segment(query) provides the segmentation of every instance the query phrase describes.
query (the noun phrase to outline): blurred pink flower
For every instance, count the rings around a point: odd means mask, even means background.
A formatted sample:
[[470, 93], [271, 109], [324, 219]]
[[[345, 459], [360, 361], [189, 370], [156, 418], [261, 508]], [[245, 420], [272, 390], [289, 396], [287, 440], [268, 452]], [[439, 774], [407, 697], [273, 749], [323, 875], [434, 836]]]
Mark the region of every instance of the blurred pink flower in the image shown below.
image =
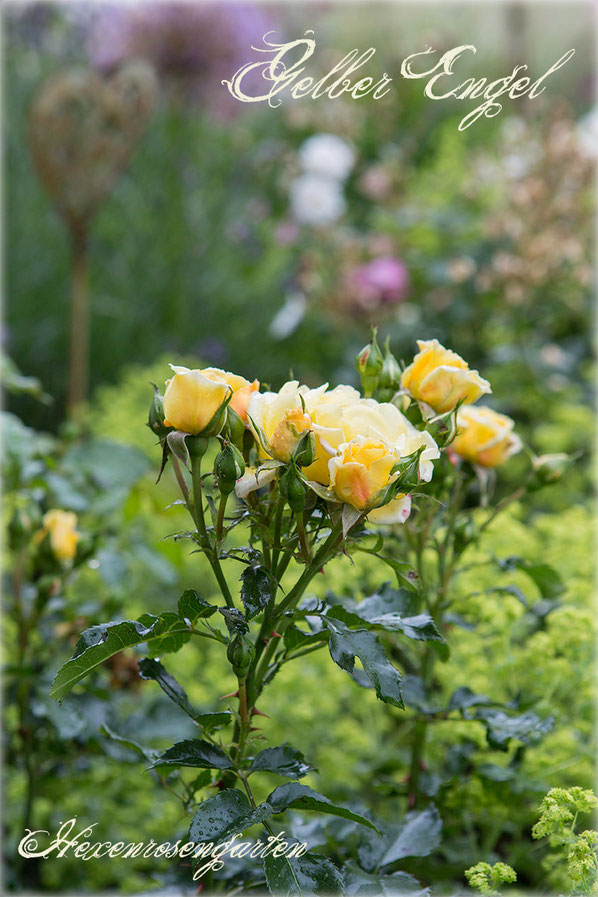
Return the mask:
[[127, 3], [102, 3], [96, 7], [87, 35], [87, 50], [92, 65], [103, 71], [110, 70], [128, 58], [143, 57], [152, 63], [161, 75], [191, 82], [195, 91], [208, 100], [210, 107], [217, 113], [234, 104], [235, 111], [239, 105], [221, 84], [222, 78], [230, 79], [240, 66], [254, 58], [250, 45], [262, 46], [262, 36], [275, 27], [261, 7], [250, 2], [184, 2], [180, 0], [149, 2], [138, 1]]
[[347, 285], [357, 304], [365, 309], [371, 309], [383, 305], [389, 305], [401, 302], [407, 296], [410, 282], [407, 268], [400, 259], [390, 256], [384, 256], [373, 259], [369, 262], [352, 269], [347, 273]]

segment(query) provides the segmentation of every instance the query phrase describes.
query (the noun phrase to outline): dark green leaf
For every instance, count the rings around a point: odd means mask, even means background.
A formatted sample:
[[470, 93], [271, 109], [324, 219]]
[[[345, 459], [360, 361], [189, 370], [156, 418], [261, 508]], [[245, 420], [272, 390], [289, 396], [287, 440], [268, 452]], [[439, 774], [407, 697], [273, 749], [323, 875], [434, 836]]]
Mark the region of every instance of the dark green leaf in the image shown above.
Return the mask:
[[231, 768], [233, 763], [229, 756], [219, 747], [203, 740], [195, 739], [187, 739], [176, 744], [157, 758], [153, 766], [176, 766], [225, 769]]
[[285, 629], [284, 638], [285, 648], [289, 654], [296, 650], [316, 644], [319, 641], [323, 642], [328, 639], [328, 630], [317, 632], [307, 632], [300, 629], [293, 624]]
[[104, 723], [102, 727], [103, 732], [110, 738], [113, 740], [123, 744], [132, 749], [140, 753], [145, 759], [151, 763], [153, 763], [159, 755], [159, 752], [153, 749], [144, 746], [129, 738], [121, 736], [108, 727], [108, 725]]
[[232, 715], [230, 711], [217, 711], [219, 712], [198, 713], [194, 718], [196, 723], [204, 729], [208, 734], [230, 724], [232, 720]]
[[402, 897], [407, 894], [411, 897], [429, 897], [430, 889], [423, 886], [415, 877], [404, 872], [397, 872], [389, 876], [373, 875], [368, 875], [360, 869], [349, 867], [346, 872], [344, 869], [345, 893], [346, 897]]
[[424, 811], [407, 814], [405, 821], [397, 835], [387, 848], [379, 865], [385, 866], [409, 856], [427, 856], [440, 844], [442, 828], [442, 821], [435, 805], [430, 805]]
[[289, 778], [298, 779], [307, 774], [313, 767], [306, 763], [302, 753], [288, 744], [283, 744], [282, 746], [264, 749], [253, 759], [249, 772], [262, 771], [272, 772]]
[[198, 593], [192, 589], [187, 589], [181, 596], [178, 602], [178, 613], [184, 619], [188, 619], [192, 625], [198, 618], [207, 618], [216, 612], [217, 607], [210, 605], [199, 597]]
[[453, 693], [449, 701], [448, 710], [452, 710], [457, 709], [461, 710], [468, 707], [481, 704], [490, 704], [494, 703], [491, 699], [484, 695], [474, 693], [468, 686], [463, 686], [456, 689]]
[[268, 571], [263, 566], [250, 566], [245, 568], [241, 576], [242, 583], [241, 594], [241, 598], [245, 611], [245, 615], [247, 620], [251, 619], [259, 613], [268, 603], [272, 594], [272, 585]]
[[196, 716], [196, 712], [190, 703], [185, 691], [172, 675], [168, 673], [159, 661], [146, 657], [140, 659], [138, 664], [140, 674], [143, 679], [156, 681], [168, 697], [173, 701], [186, 713], [193, 718]]
[[485, 722], [488, 743], [493, 747], [502, 750], [508, 750], [508, 741], [512, 738], [526, 744], [532, 745], [540, 741], [544, 735], [554, 727], [554, 717], [550, 716], [542, 719], [530, 711], [519, 716], [511, 717], [502, 710], [490, 708], [484, 708], [476, 711], [473, 718]]
[[267, 802], [271, 807], [274, 814], [280, 813], [287, 809], [313, 810], [331, 815], [338, 816], [358, 823], [376, 831], [376, 827], [364, 817], [345, 808], [334, 805], [325, 797], [314, 791], [307, 786], [297, 783], [289, 783], [278, 787], [267, 797]]
[[[316, 854], [306, 853], [302, 856], [280, 856], [276, 857], [271, 854], [264, 858], [264, 871], [269, 892], [277, 897], [292, 897], [335, 894], [343, 892], [343, 880], [338, 870], [331, 860]], [[299, 843], [289, 839], [287, 843]]]
[[251, 806], [245, 794], [236, 789], [227, 789], [201, 803], [194, 816], [189, 831], [189, 839], [196, 843], [213, 841], [217, 842], [235, 834], [240, 834], [252, 825], [273, 814], [269, 805], [256, 817], [256, 811]]
[[356, 656], [361, 662], [366, 674], [374, 686], [378, 697], [385, 702], [404, 709], [400, 687], [401, 677], [399, 672], [392, 666], [376, 636], [367, 630], [350, 630], [341, 622], [324, 617], [324, 621], [330, 632], [329, 650], [333, 660], [343, 669], [350, 673], [353, 672]]
[[565, 591], [565, 586], [558, 572], [548, 564], [536, 564], [521, 558], [512, 556], [505, 559], [499, 562], [499, 566], [504, 570], [509, 570], [518, 569], [525, 573], [530, 577], [537, 587], [542, 598], [547, 598], [551, 599], [559, 597]]
[[231, 635], [234, 635], [238, 633], [243, 634], [247, 633], [249, 629], [246, 619], [238, 609], [226, 607], [218, 609], [224, 618], [228, 630]]
[[131, 621], [114, 622], [95, 626], [83, 632], [77, 644], [72, 658], [58, 671], [50, 690], [50, 696], [61, 701], [77, 683], [106, 660], [121, 650], [147, 643], [152, 646], [152, 653], [176, 650], [191, 636], [186, 625], [176, 614], [166, 614], [161, 617], [145, 615], [137, 622]]

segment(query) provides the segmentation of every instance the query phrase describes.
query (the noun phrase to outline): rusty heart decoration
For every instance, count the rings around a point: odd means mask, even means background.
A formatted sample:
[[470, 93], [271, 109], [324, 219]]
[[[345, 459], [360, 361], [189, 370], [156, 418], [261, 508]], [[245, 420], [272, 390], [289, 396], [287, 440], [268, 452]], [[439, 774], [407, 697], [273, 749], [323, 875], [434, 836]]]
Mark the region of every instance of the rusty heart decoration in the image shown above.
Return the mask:
[[146, 62], [134, 61], [125, 65], [108, 78], [86, 69], [69, 69], [51, 77], [42, 84], [32, 104], [29, 123], [29, 139], [34, 162], [41, 181], [57, 209], [65, 220], [72, 234], [86, 233], [93, 217], [129, 160], [145, 128], [156, 97], [156, 79], [152, 68]]

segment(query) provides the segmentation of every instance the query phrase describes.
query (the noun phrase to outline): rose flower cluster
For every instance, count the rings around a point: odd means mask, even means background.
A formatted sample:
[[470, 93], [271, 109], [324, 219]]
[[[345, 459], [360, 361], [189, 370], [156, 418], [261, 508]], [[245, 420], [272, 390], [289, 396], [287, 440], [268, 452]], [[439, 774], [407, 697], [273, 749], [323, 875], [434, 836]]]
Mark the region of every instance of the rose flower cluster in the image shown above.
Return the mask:
[[436, 340], [418, 341], [419, 351], [403, 371], [387, 347], [383, 355], [374, 335], [371, 343], [356, 357], [365, 397], [352, 386], [340, 385], [329, 390], [328, 383], [313, 389], [290, 380], [277, 392], [260, 392], [259, 383], [216, 368], [194, 370], [172, 365], [173, 375], [167, 382], [163, 398], [156, 393], [149, 424], [175, 454], [176, 439], [186, 439], [190, 448], [197, 443], [203, 454], [209, 438], [219, 436], [223, 448], [214, 465], [220, 491], [233, 492], [241, 499], [277, 480], [292, 510], [302, 510], [309, 489], [327, 501], [350, 507], [376, 524], [403, 523], [410, 514], [410, 495], [401, 490], [401, 474], [410, 462], [416, 463], [416, 481], [429, 482], [441, 449], [427, 427], [444, 418], [453, 417], [451, 453], [480, 467], [498, 467], [522, 446], [511, 419], [485, 406], [472, 405], [484, 394], [491, 392], [490, 385], [456, 353], [445, 348]]

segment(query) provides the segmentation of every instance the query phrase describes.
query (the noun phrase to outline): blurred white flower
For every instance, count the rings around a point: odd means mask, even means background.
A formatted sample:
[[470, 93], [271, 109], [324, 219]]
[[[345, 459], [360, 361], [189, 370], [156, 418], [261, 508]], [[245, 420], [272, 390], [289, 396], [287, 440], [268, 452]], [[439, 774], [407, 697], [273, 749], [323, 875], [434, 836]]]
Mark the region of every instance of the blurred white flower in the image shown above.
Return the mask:
[[308, 138], [302, 145], [299, 151], [299, 158], [302, 168], [306, 173], [342, 181], [346, 179], [352, 170], [355, 160], [355, 154], [352, 148], [341, 138], [333, 134], [321, 133]]
[[594, 107], [591, 111], [578, 120], [576, 128], [576, 135], [578, 144], [583, 154], [590, 158], [598, 156], [598, 107]]
[[284, 339], [292, 334], [300, 323], [304, 316], [307, 305], [306, 297], [302, 292], [296, 291], [288, 294], [286, 298], [285, 302], [275, 315], [270, 324], [269, 329], [270, 335], [279, 340]]
[[295, 179], [290, 186], [290, 199], [292, 214], [299, 222], [311, 225], [326, 225], [335, 222], [343, 213], [345, 209], [345, 200], [339, 182], [323, 176], [312, 174], [304, 174]]

